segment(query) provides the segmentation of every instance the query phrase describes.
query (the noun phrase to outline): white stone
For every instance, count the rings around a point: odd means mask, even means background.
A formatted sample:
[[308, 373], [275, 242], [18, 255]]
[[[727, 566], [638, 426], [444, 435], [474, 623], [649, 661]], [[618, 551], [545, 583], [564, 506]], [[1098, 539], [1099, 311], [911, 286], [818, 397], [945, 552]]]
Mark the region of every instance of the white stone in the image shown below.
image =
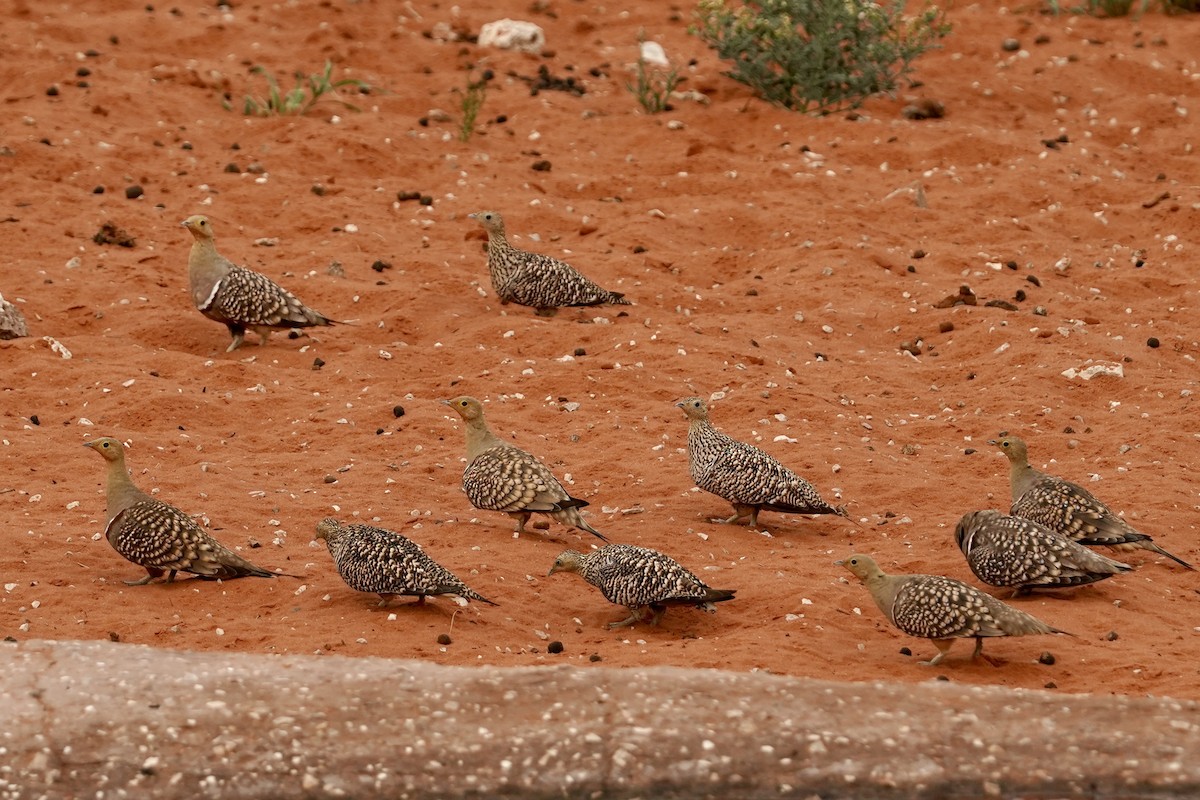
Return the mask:
[[640, 46], [640, 57], [642, 61], [646, 63], [665, 67], [670, 65], [664, 49], [659, 43], [652, 41], [643, 41]]
[[477, 43], [482, 46], [540, 54], [545, 44], [545, 34], [541, 27], [531, 22], [505, 18], [482, 25]]

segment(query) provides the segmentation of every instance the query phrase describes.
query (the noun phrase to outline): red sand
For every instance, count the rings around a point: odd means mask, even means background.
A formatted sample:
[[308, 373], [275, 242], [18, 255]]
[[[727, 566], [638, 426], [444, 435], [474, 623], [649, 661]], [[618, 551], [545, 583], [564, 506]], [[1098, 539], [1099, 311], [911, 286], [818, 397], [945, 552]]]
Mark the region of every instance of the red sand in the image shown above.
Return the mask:
[[[1008, 506], [1007, 462], [985, 442], [1003, 428], [1027, 438], [1035, 465], [1086, 484], [1171, 552], [1197, 562], [1196, 269], [1200, 164], [1193, 150], [1199, 91], [1194, 17], [1100, 20], [983, 3], [955, 5], [945, 47], [918, 62], [919, 88], [869, 102], [858, 114], [815, 118], [772, 108], [755, 99], [686, 28], [691, 6], [551, 0], [539, 13], [523, 1], [450, 5], [378, 2], [237, 3], [228, 15], [209, 4], [122, 11], [94, 2], [19, 3], [0, 30], [5, 122], [0, 134], [5, 255], [0, 291], [24, 310], [34, 336], [4, 343], [0, 504], [6, 519], [0, 632], [19, 638], [108, 638], [182, 649], [413, 657], [454, 664], [682, 665], [864, 680], [950, 680], [1085, 692], [1200, 697], [1197, 575], [1139, 551], [1137, 571], [1067, 595], [1014, 602], [1075, 635], [990, 642], [1003, 667], [968, 662], [965, 643], [934, 671], [916, 664], [935, 650], [888, 627], [862, 587], [832, 562], [855, 551], [874, 553], [888, 570], [941, 572], [973, 582], [951, 533], [965, 510]], [[604, 630], [624, 613], [572, 575], [544, 576], [558, 551], [590, 542], [559, 526], [514, 540], [507, 517], [473, 510], [461, 492], [462, 426], [437, 400], [466, 393], [485, 399], [493, 429], [545, 458], [590, 505], [589, 521], [616, 540], [660, 548], [738, 597], [713, 616], [673, 609], [658, 629]], [[259, 563], [305, 577], [124, 587], [142, 574], [103, 541], [103, 462], [79, 444], [106, 433], [124, 439], [136, 483], [203, 519], [217, 536]], [[691, 487], [679, 396], [718, 393], [712, 418], [729, 434], [758, 442], [863, 521], [763, 514], [773, 536], [709, 522], [728, 505]], [[278, 279], [316, 309], [355, 323], [226, 354], [227, 332], [192, 309], [185, 281], [189, 237], [179, 220], [208, 213], [224, 254]], [[381, 608], [343, 585], [312, 533], [326, 514], [399, 529], [501, 606]], [[514, 243], [562, 257], [637, 304], [540, 317], [497, 303], [488, 283], [480, 229], [465, 215], [487, 207], [504, 212]], [[363, 113], [324, 103], [306, 117], [244, 118], [241, 98], [264, 90], [256, 63], [281, 76], [319, 70], [325, 61], [386, 91], [355, 97]], [[680, 100], [669, 114], [646, 116], [626, 89], [640, 28], [662, 45], [709, 104]], [[467, 31], [507, 15], [543, 25], [552, 55], [524, 56], [422, 36], [438, 26]], [[473, 139], [457, 141], [457, 118], [470, 64], [496, 71]], [[540, 66], [585, 85], [586, 95], [527, 89]], [[900, 109], [920, 97], [945, 103], [945, 120], [908, 122]], [[93, 244], [92, 235], [109, 220], [137, 239], [133, 248]], [[1121, 363], [1125, 377], [1064, 378], [1092, 360]], [[965, 283], [981, 305], [934, 308]], [[430, 195], [433, 205], [395, 201], [398, 190]], [[982, 305], [988, 299], [1015, 301], [1018, 311]], [[419, 125], [436, 108], [452, 118]], [[922, 339], [918, 358], [900, 348]]]

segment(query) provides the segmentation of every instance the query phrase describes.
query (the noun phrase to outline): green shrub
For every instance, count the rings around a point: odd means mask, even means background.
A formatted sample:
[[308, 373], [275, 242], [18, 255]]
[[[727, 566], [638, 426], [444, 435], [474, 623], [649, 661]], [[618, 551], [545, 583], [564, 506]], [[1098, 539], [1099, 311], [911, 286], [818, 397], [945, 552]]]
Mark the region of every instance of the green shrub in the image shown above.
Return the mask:
[[644, 31], [640, 30], [638, 38], [639, 54], [636, 66], [636, 82], [626, 84], [627, 90], [631, 92], [645, 111], [650, 114], [660, 113], [671, 109], [670, 96], [683, 80], [677, 67], [671, 66], [668, 70], [648, 66], [641, 53], [641, 48], [645, 41]]
[[864, 0], [751, 0], [733, 5], [727, 0], [700, 0], [693, 32], [734, 67], [726, 74], [752, 88], [764, 99], [790, 109], [822, 113], [857, 106], [873, 94], [894, 91], [900, 80], [912, 72], [912, 62], [950, 32], [942, 11], [931, 5], [915, 17], [905, 18], [903, 1], [875, 3]]
[[333, 64], [326, 60], [323, 72], [307, 75], [296, 73], [296, 85], [284, 94], [275, 77], [262, 66], [254, 66], [250, 72], [264, 76], [268, 84], [268, 94], [264, 97], [246, 96], [243, 107], [243, 114], [263, 116], [296, 114], [304, 115], [321, 99], [331, 99], [352, 111], [360, 111], [358, 107], [342, 98], [338, 93], [339, 88], [351, 86], [361, 90], [371, 88], [365, 82], [355, 79], [345, 78], [336, 81], [332, 80]]
[[482, 72], [481, 77], [477, 80], [473, 80], [469, 70], [465, 90], [453, 89], [461, 95], [460, 106], [461, 113], [458, 139], [462, 142], [467, 142], [475, 132], [475, 122], [486, 98], [487, 86], [494, 76], [492, 70], [488, 69]]

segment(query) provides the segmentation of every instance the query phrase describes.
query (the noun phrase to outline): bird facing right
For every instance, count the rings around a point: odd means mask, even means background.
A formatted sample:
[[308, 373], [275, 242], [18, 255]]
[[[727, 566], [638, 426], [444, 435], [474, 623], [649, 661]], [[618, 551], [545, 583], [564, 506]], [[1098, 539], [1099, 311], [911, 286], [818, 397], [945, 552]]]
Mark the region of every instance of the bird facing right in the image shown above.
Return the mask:
[[845, 567], [865, 585], [879, 608], [893, 625], [908, 635], [932, 640], [939, 652], [934, 658], [921, 664], [931, 666], [941, 663], [957, 638], [975, 638], [976, 644], [972, 658], [981, 658], [996, 667], [1000, 662], [982, 653], [983, 638], [1040, 634], [1062, 634], [1066, 633], [973, 587], [948, 577], [922, 574], [890, 575], [884, 572], [869, 555], [856, 554], [835, 563]]
[[1060, 478], [1043, 473], [1032, 467], [1028, 460], [1026, 443], [1018, 437], [1001, 434], [999, 440], [988, 440], [1009, 459], [1012, 502], [1010, 511], [1012, 515], [1029, 519], [1082, 544], [1099, 545], [1121, 549], [1141, 548], [1165, 556], [1188, 569], [1195, 569], [1192, 565], [1158, 546], [1151, 537], [1136, 530], [1083, 487]]
[[1035, 589], [1057, 589], [1089, 584], [1132, 570], [1130, 566], [1106, 557], [1031, 520], [1002, 514], [994, 509], [966, 513], [955, 528], [956, 541], [973, 573], [982, 581], [992, 586], [1012, 588], [1017, 595], [1027, 593]]
[[599, 589], [610, 602], [628, 607], [632, 613], [626, 619], [609, 623], [607, 627], [613, 629], [629, 626], [648, 619], [650, 626], [656, 626], [669, 605], [691, 605], [712, 614], [715, 610], [714, 603], [733, 599], [736, 590], [713, 589], [673, 559], [655, 550], [632, 545], [610, 544], [585, 553], [569, 549], [560, 554], [547, 574], [559, 572], [576, 572], [587, 582]]
[[398, 533], [364, 524], [340, 524], [335, 518], [326, 518], [317, 524], [316, 538], [324, 540], [340, 575], [349, 587], [357, 591], [376, 593], [381, 597], [380, 606], [399, 596], [417, 596], [417, 604], [423, 604], [427, 595], [449, 595], [461, 599], [463, 605], [470, 599], [493, 605], [497, 604], [471, 589], [450, 571], [424, 553], [420, 546]]
[[714, 427], [709, 420], [707, 404], [699, 397], [689, 397], [674, 403], [683, 410], [689, 421], [687, 448], [691, 477], [698, 487], [725, 499], [733, 505], [736, 514], [724, 521], [729, 524], [748, 516], [750, 528], [757, 528], [759, 511], [766, 510], [787, 513], [819, 515], [826, 514], [848, 517], [845, 507], [829, 505], [811, 483], [796, 474], [765, 452], [750, 444], [736, 440]]
[[202, 215], [193, 215], [180, 223], [190, 231], [194, 239], [189, 255], [189, 280], [193, 303], [204, 316], [226, 325], [233, 339], [225, 352], [231, 352], [240, 346], [248, 329], [258, 332], [264, 346], [271, 331], [318, 326], [329, 326], [337, 323], [305, 305], [291, 293], [263, 275], [229, 261], [216, 250], [214, 230], [208, 218]]
[[486, 421], [482, 403], [473, 397], [462, 396], [441, 402], [451, 408], [464, 420], [468, 463], [462, 478], [462, 488], [475, 508], [505, 512], [517, 520], [514, 538], [525, 532], [525, 525], [533, 513], [544, 513], [562, 523], [590, 533], [604, 541], [606, 537], [585, 521], [580, 511], [588, 502], [570, 496], [548, 467], [531, 454], [513, 445], [503, 442], [491, 432]]
[[488, 236], [487, 263], [492, 285], [502, 304], [514, 303], [534, 308], [539, 315], [546, 316], [554, 313], [558, 307], [612, 305], [632, 305], [622, 294], [604, 289], [568, 264], [545, 254], [535, 253], [513, 247], [507, 240], [503, 217], [497, 211], [481, 211], [468, 215], [483, 227]]
[[238, 555], [208, 534], [189, 516], [177, 508], [144, 493], [132, 483], [126, 468], [123, 443], [109, 436], [83, 443], [104, 458], [107, 463], [107, 517], [105, 535], [117, 554], [147, 570], [147, 576], [137, 581], [126, 581], [126, 585], [144, 585], [166, 572], [166, 583], [173, 582], [177, 572], [188, 572], [207, 579], [231, 579], [245, 576], [274, 577], [274, 573], [259, 567]]

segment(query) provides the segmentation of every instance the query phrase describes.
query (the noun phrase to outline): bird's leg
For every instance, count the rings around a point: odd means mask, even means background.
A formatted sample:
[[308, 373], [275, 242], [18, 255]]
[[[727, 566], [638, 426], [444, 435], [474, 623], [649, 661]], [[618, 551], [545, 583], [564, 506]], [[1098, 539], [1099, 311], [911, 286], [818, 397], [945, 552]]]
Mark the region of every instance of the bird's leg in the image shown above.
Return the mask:
[[421, 606], [426, 604], [426, 595], [422, 594], [418, 596], [415, 605]]
[[169, 572], [165, 582], [168, 583], [173, 583], [177, 574], [177, 570], [172, 569]]
[[733, 516], [723, 520], [724, 524], [734, 524], [739, 520], [751, 514], [755, 510], [750, 507], [740, 504], [733, 504], [735, 512]]
[[953, 639], [936, 639], [932, 640], [940, 653], [929, 661], [918, 662], [922, 665], [927, 666], [936, 666], [942, 662], [952, 646], [954, 641]]
[[162, 575], [163, 571], [156, 568], [146, 567], [147, 575], [141, 579], [136, 581], [124, 581], [122, 582], [129, 586], [135, 586], [146, 585], [156, 578]]
[[270, 329], [264, 327], [256, 329], [256, 331], [259, 335], [261, 339], [260, 344], [261, 346], [265, 346], [268, 342], [268, 338], [270, 334]]
[[630, 616], [624, 620], [608, 623], [607, 628], [614, 629], [631, 626], [642, 619], [643, 615], [641, 607], [632, 607]]
[[657, 626], [666, 610], [666, 606], [660, 605], [651, 605], [652, 614], [649, 623], [652, 626]]
[[972, 659], [979, 658], [994, 667], [999, 667], [1003, 662], [1000, 660], [987, 655], [982, 652], [983, 642], [983, 637], [976, 637], [976, 645], [972, 655]]
[[377, 607], [385, 607], [395, 598], [395, 594], [386, 593], [378, 593], [380, 597], [380, 601], [377, 605]]
[[525, 511], [520, 512], [515, 512], [511, 514], [519, 521], [516, 529], [513, 535], [518, 536], [525, 533], [525, 525], [531, 516], [531, 512]]
[[547, 307], [545, 308], [538, 308], [535, 310], [535, 314], [540, 317], [554, 317], [557, 313], [558, 309], [554, 307]]
[[227, 348], [226, 352], [232, 352], [237, 349], [242, 345], [244, 338], [244, 332], [232, 332], [232, 340], [230, 344]]
[[757, 530], [758, 528], [758, 522], [757, 520], [759, 509], [756, 505], [750, 508], [750, 517], [749, 528]]

